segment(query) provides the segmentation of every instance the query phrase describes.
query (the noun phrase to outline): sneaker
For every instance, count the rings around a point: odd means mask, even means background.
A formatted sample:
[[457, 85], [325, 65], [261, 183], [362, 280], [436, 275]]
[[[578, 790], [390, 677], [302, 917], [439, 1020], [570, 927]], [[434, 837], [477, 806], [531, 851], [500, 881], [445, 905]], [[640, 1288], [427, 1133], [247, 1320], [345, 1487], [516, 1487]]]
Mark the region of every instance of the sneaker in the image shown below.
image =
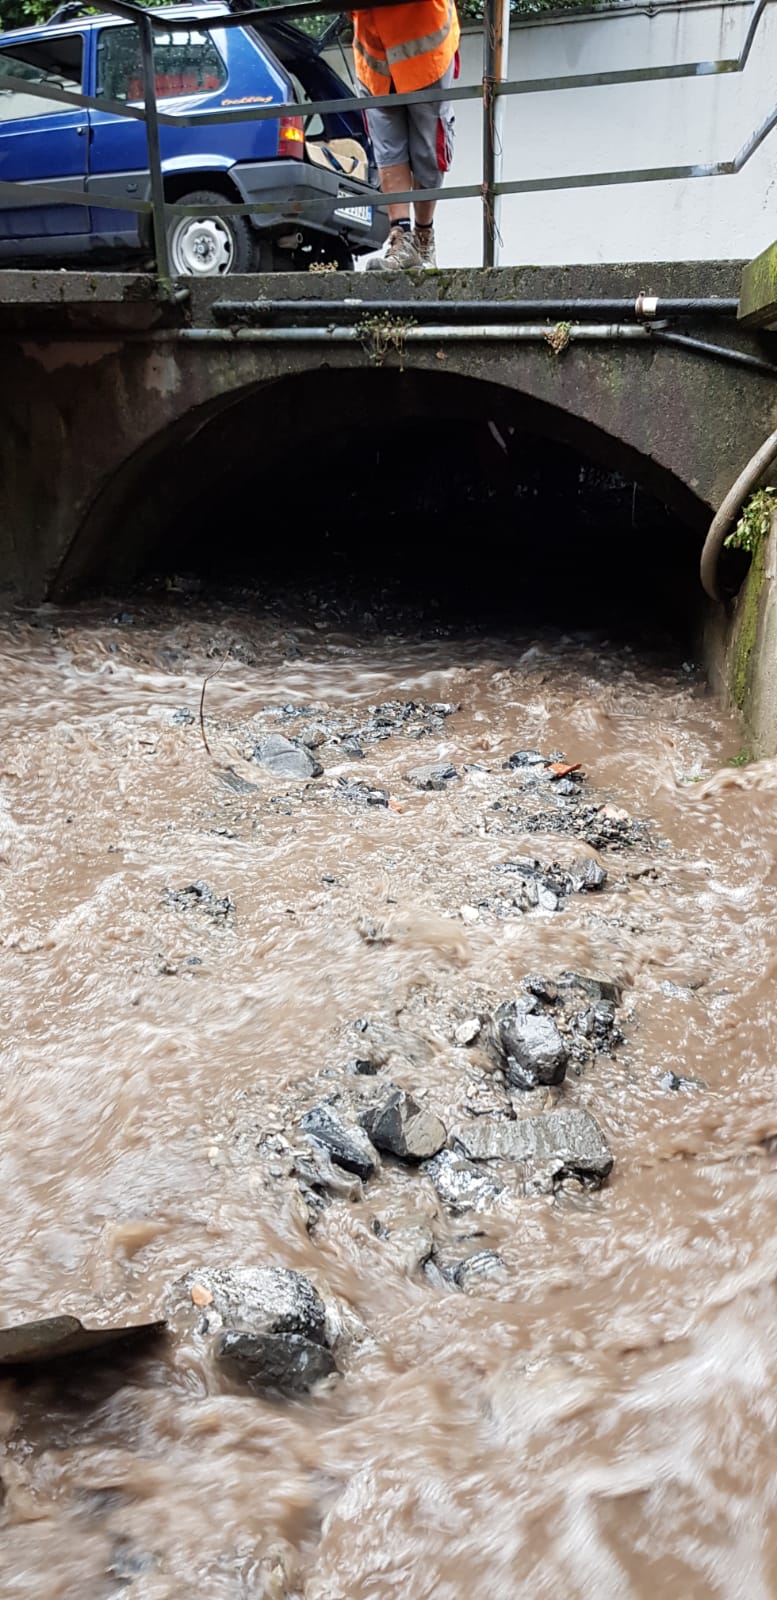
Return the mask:
[[429, 269], [437, 269], [435, 236], [433, 228], [424, 230], [415, 229], [412, 236], [417, 251], [420, 257], [422, 267]]
[[395, 225], [390, 231], [388, 239], [382, 252], [369, 256], [364, 269], [382, 271], [407, 270], [421, 267], [423, 263], [414, 234]]

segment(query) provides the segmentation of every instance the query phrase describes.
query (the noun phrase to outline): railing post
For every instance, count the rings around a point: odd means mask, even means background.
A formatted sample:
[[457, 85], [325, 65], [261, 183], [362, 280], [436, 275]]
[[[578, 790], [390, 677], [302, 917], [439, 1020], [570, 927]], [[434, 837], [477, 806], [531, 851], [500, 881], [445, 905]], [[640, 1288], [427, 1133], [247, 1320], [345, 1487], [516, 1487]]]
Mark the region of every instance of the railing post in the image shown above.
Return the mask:
[[155, 81], [154, 40], [153, 26], [150, 19], [144, 16], [139, 22], [144, 89], [144, 97], [147, 147], [151, 188], [153, 232], [157, 272], [159, 278], [165, 286], [169, 286], [171, 280], [167, 238], [164, 188], [161, 164], [161, 150]]
[[500, 201], [494, 192], [501, 175], [505, 97], [496, 93], [496, 85], [507, 80], [510, 15], [510, 0], [484, 0], [483, 25], [483, 266], [490, 267], [497, 266], [500, 240], [499, 229]]

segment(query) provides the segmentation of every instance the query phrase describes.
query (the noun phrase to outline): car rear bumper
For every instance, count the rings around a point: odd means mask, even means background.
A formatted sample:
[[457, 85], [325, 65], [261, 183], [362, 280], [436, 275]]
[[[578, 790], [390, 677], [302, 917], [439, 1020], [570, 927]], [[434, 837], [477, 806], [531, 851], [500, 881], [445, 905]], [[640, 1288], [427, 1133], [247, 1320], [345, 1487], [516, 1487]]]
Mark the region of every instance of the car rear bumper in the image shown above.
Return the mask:
[[[276, 231], [280, 227], [310, 231], [345, 238], [354, 252], [358, 253], [379, 248], [388, 234], [387, 212], [376, 209], [380, 194], [371, 186], [302, 160], [290, 159], [263, 163], [238, 163], [229, 171], [247, 205], [257, 204], [257, 211], [251, 213], [251, 220], [256, 229]], [[345, 202], [353, 198], [360, 202], [357, 211], [343, 210], [332, 203], [338, 200]]]

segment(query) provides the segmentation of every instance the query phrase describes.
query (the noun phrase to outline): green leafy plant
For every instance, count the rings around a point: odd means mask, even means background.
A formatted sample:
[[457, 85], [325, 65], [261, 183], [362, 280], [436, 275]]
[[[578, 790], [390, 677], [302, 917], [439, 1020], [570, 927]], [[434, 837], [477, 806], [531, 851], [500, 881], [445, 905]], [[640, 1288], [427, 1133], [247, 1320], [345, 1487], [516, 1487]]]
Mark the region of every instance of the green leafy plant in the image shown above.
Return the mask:
[[356, 325], [360, 341], [372, 365], [381, 367], [388, 353], [392, 352], [398, 355], [400, 370], [403, 370], [406, 336], [408, 329], [412, 324], [385, 311], [364, 318]]
[[768, 535], [772, 518], [777, 507], [777, 489], [768, 486], [754, 492], [748, 500], [736, 525], [724, 542], [726, 548], [743, 550], [752, 556]]

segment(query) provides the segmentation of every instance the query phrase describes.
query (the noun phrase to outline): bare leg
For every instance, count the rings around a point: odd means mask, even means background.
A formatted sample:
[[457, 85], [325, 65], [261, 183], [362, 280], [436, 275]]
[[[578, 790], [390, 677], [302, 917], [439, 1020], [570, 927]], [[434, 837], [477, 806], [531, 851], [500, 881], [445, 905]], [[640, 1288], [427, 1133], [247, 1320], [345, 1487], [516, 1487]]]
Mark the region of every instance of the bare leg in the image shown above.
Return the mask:
[[[413, 186], [412, 174], [408, 164], [401, 163], [395, 165], [379, 168], [379, 176], [381, 191], [387, 195], [409, 191]], [[402, 220], [410, 220], [410, 206], [406, 203], [399, 203], [387, 206], [389, 219], [392, 224]]]
[[432, 201], [418, 202], [414, 207], [415, 221], [417, 226], [424, 227], [431, 227], [434, 215], [436, 202]]

